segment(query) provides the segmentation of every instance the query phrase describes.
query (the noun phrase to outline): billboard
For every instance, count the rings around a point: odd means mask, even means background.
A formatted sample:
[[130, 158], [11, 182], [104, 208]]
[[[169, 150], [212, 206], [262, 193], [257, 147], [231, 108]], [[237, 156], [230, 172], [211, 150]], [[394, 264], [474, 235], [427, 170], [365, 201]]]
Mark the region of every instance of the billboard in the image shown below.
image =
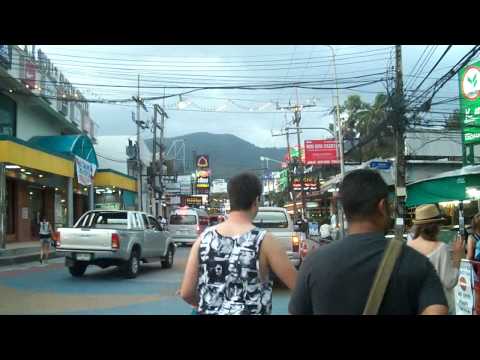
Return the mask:
[[30, 59], [26, 58], [24, 64], [24, 77], [23, 81], [30, 89], [34, 89], [37, 86], [36, 81], [36, 76], [37, 68], [35, 64]]
[[339, 162], [337, 155], [337, 142], [334, 140], [305, 140], [305, 165], [323, 165], [338, 164]]
[[461, 69], [459, 73], [460, 117], [463, 124], [463, 132], [465, 144], [475, 144], [480, 143], [480, 60], [474, 63]]
[[[308, 176], [304, 176], [304, 189], [307, 191], [316, 191], [318, 188], [317, 183], [317, 179], [314, 177]], [[293, 181], [293, 189], [296, 191], [301, 191], [301, 184], [300, 177], [295, 177]]]

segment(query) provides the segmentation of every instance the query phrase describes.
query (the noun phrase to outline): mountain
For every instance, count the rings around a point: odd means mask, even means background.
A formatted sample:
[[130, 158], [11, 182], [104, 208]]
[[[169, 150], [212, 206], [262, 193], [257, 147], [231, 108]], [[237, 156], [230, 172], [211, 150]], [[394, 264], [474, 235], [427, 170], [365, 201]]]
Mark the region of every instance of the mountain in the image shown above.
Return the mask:
[[[186, 172], [192, 172], [194, 164], [193, 151], [198, 155], [209, 155], [210, 165], [213, 178], [222, 178], [227, 179], [239, 172], [249, 170], [261, 174], [262, 170], [265, 166], [265, 162], [260, 161], [261, 156], [271, 158], [280, 161], [286, 153], [286, 149], [280, 148], [264, 148], [258, 147], [236, 136], [229, 134], [213, 134], [205, 132], [199, 132], [178, 137], [165, 139], [166, 151], [168, 151], [175, 140], [183, 140], [185, 144], [185, 150]], [[280, 164], [269, 161], [269, 169], [276, 170], [280, 170]], [[146, 142], [150, 149], [152, 148], [153, 139], [147, 139]], [[166, 157], [169, 159], [174, 158], [173, 151]], [[177, 161], [177, 169], [180, 164]]]

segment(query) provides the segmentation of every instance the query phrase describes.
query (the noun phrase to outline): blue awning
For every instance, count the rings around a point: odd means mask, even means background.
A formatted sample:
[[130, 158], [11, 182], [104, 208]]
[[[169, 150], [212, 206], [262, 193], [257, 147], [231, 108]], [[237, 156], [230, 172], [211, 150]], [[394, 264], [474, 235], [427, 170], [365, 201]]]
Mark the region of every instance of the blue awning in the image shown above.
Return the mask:
[[85, 135], [64, 135], [60, 136], [39, 136], [31, 138], [28, 142], [47, 151], [51, 151], [62, 154], [71, 155], [75, 155], [89, 162], [98, 168], [98, 159], [93, 145], [89, 137]]

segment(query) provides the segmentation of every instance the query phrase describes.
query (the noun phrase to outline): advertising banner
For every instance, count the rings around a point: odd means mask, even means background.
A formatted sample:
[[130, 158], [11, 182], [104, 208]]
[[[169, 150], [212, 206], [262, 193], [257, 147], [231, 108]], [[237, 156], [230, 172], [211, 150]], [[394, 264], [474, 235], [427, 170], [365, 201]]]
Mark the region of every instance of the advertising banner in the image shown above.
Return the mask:
[[87, 161], [77, 156], [75, 156], [76, 169], [77, 173], [77, 180], [79, 184], [86, 186], [88, 186], [92, 184], [92, 180], [95, 174], [96, 166]]
[[324, 165], [337, 164], [340, 162], [337, 158], [337, 142], [334, 140], [306, 140], [304, 145], [305, 147], [305, 165]]

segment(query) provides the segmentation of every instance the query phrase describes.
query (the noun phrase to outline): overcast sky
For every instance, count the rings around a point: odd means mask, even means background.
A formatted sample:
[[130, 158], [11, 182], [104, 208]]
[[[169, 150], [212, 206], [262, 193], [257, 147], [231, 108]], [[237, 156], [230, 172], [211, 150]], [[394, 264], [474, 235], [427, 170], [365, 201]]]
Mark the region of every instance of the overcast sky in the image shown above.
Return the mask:
[[[73, 85], [89, 99], [125, 99], [137, 94], [137, 73], [141, 76], [141, 97], [152, 97], [179, 93], [188, 89], [164, 89], [165, 86], [229, 85], [247, 85], [263, 83], [319, 80], [326, 81], [334, 79], [330, 48], [320, 45], [246, 46], [119, 46], [39, 45], [40, 47]], [[181, 97], [187, 105], [183, 110], [178, 109], [179, 96], [164, 100], [169, 117], [166, 124], [165, 136], [170, 137], [196, 132], [229, 133], [262, 147], [285, 146], [284, 137], [271, 137], [271, 130], [278, 131], [285, 125], [285, 113], [276, 111], [274, 103], [278, 101], [280, 105], [297, 102], [297, 97], [300, 104], [317, 104], [302, 113], [302, 126], [307, 127], [327, 126], [333, 119], [326, 113], [332, 105], [332, 91], [305, 89], [292, 89], [250, 90], [229, 89], [203, 90]], [[385, 75], [372, 75], [385, 72], [388, 66], [394, 66], [393, 46], [347, 46], [333, 45], [337, 55], [337, 78], [371, 75], [367, 79], [378, 79]], [[136, 131], [131, 113], [136, 110], [135, 104], [91, 104], [91, 116], [98, 125], [98, 135], [134, 135]], [[403, 46], [403, 60], [404, 82], [408, 90], [414, 90], [448, 46]], [[473, 46], [453, 46], [428, 80], [420, 88], [426, 88], [433, 81], [444, 74], [470, 50]], [[348, 95], [357, 94], [367, 101], [371, 101], [377, 92], [384, 91], [385, 86], [383, 82], [351, 90], [340, 89], [341, 103]], [[439, 98], [457, 96], [457, 77], [438, 94]], [[302, 140], [323, 138], [329, 134], [320, 130], [310, 130], [305, 132]], [[142, 120], [152, 118], [152, 110], [147, 113], [142, 110]], [[457, 102], [441, 109], [455, 109]], [[147, 129], [144, 136], [151, 137]]]

